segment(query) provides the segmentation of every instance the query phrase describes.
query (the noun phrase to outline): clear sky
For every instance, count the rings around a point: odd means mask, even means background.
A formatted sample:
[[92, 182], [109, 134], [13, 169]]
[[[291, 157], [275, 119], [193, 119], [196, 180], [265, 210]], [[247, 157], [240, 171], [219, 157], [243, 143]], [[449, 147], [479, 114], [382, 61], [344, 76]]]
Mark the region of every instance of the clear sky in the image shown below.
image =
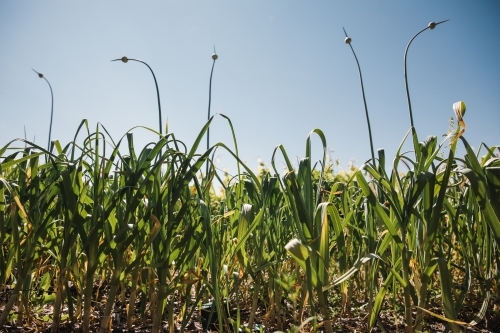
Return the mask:
[[[0, 1], [0, 147], [16, 137], [24, 137], [46, 147], [49, 125], [51, 100], [48, 85], [30, 69], [44, 73], [54, 90], [54, 118], [52, 136], [64, 145], [71, 141], [82, 119], [88, 119], [92, 128], [101, 122], [116, 141], [134, 126], [143, 125], [158, 129], [157, 99], [153, 78], [145, 65], [135, 62], [109, 62], [124, 55], [147, 62], [155, 72], [160, 90], [163, 119], [177, 138], [190, 145], [207, 120], [208, 89], [214, 44], [219, 58], [215, 65], [212, 87], [212, 114], [222, 113], [231, 118], [235, 128], [241, 158], [255, 169], [259, 158], [269, 164], [275, 146], [282, 143], [292, 159], [303, 158], [307, 134], [316, 127], [324, 131], [332, 159], [339, 159], [344, 168], [352, 160], [358, 167], [371, 156], [357, 67], [350, 49], [344, 42], [343, 26], [349, 35], [361, 65], [372, 126], [375, 149], [385, 147], [388, 157], [393, 155], [410, 126], [404, 87], [403, 54], [408, 41], [431, 21], [452, 20], [418, 36], [411, 45], [408, 57], [408, 73], [415, 125], [422, 141], [428, 135], [441, 136], [447, 132], [454, 102], [464, 100], [467, 104], [465, 137], [476, 149], [482, 141], [491, 146], [500, 144], [500, 0], [389, 1], [279, 0], [174, 1], [162, 0], [128, 1], [20, 1]], [[211, 143], [221, 141], [231, 146], [230, 130], [223, 118], [217, 118], [211, 128]], [[234, 162], [227, 152], [219, 150], [217, 162], [219, 167], [234, 170]], [[157, 138], [143, 130], [135, 130], [135, 141], [138, 148]], [[314, 151], [320, 152], [319, 140], [314, 140]]]

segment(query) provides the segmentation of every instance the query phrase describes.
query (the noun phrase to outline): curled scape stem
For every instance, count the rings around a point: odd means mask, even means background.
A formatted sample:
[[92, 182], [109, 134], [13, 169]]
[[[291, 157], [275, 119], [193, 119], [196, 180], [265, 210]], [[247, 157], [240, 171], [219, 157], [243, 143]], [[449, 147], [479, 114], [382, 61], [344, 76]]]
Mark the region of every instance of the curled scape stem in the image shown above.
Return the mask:
[[159, 128], [160, 138], [162, 135], [162, 121], [161, 106], [160, 99], [159, 90], [156, 78], [154, 73], [151, 67], [145, 62], [137, 59], [129, 58], [125, 56], [121, 58], [112, 60], [110, 61], [123, 61], [121, 62], [126, 63], [129, 61], [134, 61], [139, 62], [147, 66], [151, 72], [153, 76], [155, 84], [157, 95], [158, 110], [159, 124]]
[[354, 50], [351, 44], [352, 39], [348, 36], [345, 29], [343, 28], [346, 37], [345, 38], [345, 43], [349, 45], [355, 58], [357, 64], [361, 87], [363, 100], [364, 104], [365, 114], [367, 122], [369, 136], [371, 153], [372, 160], [375, 165], [375, 158], [373, 144], [371, 128], [369, 116], [364, 89], [363, 81], [362, 77], [361, 70], [358, 59]]
[[433, 22], [430, 22], [427, 27], [426, 27], [413, 36], [407, 45], [404, 55], [404, 71], [405, 83], [405, 87], [407, 98], [408, 107], [410, 120], [410, 124], [413, 131], [414, 129], [414, 125], [412, 111], [410, 98], [408, 85], [407, 74], [407, 54], [410, 46], [412, 42], [417, 36], [423, 32], [428, 29], [432, 30], [438, 25], [446, 22], [450, 20], [449, 19], [447, 20], [441, 21], [437, 23]]

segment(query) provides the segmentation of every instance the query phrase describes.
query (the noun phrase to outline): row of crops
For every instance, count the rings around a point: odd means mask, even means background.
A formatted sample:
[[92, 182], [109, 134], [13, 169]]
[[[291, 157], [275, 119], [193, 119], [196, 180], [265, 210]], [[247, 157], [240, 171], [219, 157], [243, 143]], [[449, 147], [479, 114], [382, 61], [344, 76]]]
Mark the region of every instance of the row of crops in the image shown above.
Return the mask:
[[[460, 116], [456, 129], [441, 143], [433, 136], [420, 143], [414, 129], [407, 134], [415, 149], [407, 153], [399, 149], [393, 162], [386, 160], [383, 150], [361, 167], [343, 175], [334, 174], [326, 157], [314, 162], [311, 158], [311, 138], [318, 137], [325, 152], [327, 143], [322, 130], [313, 130], [307, 139], [304, 158], [292, 165], [283, 146], [276, 147], [270, 168], [256, 174], [239, 159], [236, 140], [228, 146], [220, 142], [201, 154], [196, 154], [213, 116], [189, 149], [170, 132], [136, 152], [132, 132], [115, 142], [100, 124], [92, 131], [84, 119], [71, 143], [65, 146], [54, 140], [53, 153], [25, 140], [15, 140], [0, 149], [0, 287], [5, 303], [1, 308], [0, 328], [9, 323], [40, 325], [50, 321], [54, 333], [63, 321], [80, 322], [85, 333], [91, 331], [90, 324], [99, 320], [99, 332], [108, 332], [113, 327], [129, 327], [148, 322], [152, 332], [185, 331], [195, 314], [203, 313], [204, 328], [222, 331], [239, 330], [265, 330], [266, 322], [286, 330], [285, 317], [298, 325], [308, 319], [309, 328], [333, 333], [338, 317], [350, 311], [354, 295], [365, 303], [369, 328], [380, 326], [380, 312], [400, 307], [407, 332], [422, 331], [429, 319], [443, 321], [452, 333], [480, 322], [499, 295], [500, 185], [500, 161], [497, 148], [484, 145], [475, 153], [462, 135], [465, 124]], [[238, 172], [234, 177], [217, 171], [211, 161], [215, 149], [225, 149], [233, 156]], [[479, 305], [471, 322], [458, 320], [472, 297]], [[288, 171], [281, 175], [273, 163], [278, 157], [286, 161]], [[340, 310], [332, 311], [333, 299], [340, 299]], [[454, 156], [459, 145], [466, 153], [465, 157]], [[98, 289], [105, 283], [107, 292]], [[95, 308], [103, 310], [97, 317]], [[208, 163], [208, 174], [202, 173]]]

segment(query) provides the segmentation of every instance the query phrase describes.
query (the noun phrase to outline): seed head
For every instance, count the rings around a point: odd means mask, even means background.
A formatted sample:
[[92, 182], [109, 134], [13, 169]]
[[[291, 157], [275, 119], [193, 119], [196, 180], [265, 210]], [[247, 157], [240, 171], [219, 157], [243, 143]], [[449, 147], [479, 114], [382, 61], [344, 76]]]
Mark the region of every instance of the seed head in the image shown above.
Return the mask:
[[127, 63], [128, 62], [128, 58], [125, 56], [124, 55], [121, 59], [122, 62]]
[[352, 40], [350, 37], [346, 37], [345, 39], [345, 43], [348, 44], [350, 44]]
[[453, 108], [456, 115], [459, 120], [465, 115], [466, 110], [466, 106], [465, 102], [461, 101], [460, 101], [453, 104]]
[[40, 77], [38, 78], [43, 78], [44, 77], [43, 73], [40, 73], [38, 72], [32, 68], [32, 70]]
[[428, 28], [432, 30], [433, 29], [435, 28], [437, 24], [435, 22], [431, 22], [428, 24]]
[[218, 58], [218, 55], [215, 53], [212, 54], [212, 59], [215, 60], [219, 59]]

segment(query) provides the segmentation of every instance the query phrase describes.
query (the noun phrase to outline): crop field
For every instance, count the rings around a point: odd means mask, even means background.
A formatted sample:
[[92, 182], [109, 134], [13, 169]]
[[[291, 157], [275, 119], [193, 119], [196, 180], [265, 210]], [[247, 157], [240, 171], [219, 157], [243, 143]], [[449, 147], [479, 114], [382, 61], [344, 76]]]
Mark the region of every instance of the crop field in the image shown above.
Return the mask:
[[[63, 147], [55, 140], [54, 153], [24, 140], [15, 140], [0, 149], [0, 228], [1, 236], [0, 271], [2, 309], [0, 324], [3, 328], [26, 325], [39, 328], [71, 323], [85, 332], [97, 329], [107, 333], [111, 327], [146, 328], [151, 331], [187, 332], [196, 329], [265, 331], [269, 328], [295, 331], [302, 322], [312, 330], [336, 331], [343, 326], [340, 319], [363, 314], [364, 330], [391, 325], [387, 330], [423, 331], [432, 322], [441, 322], [454, 332], [485, 322], [485, 316], [498, 319], [500, 214], [500, 161], [497, 147], [483, 146], [482, 156], [472, 151], [462, 133], [464, 118], [441, 144], [433, 136], [419, 143], [416, 132], [411, 131], [415, 152], [399, 152], [393, 162], [387, 162], [381, 149], [376, 159], [344, 174], [333, 174], [326, 158], [314, 163], [310, 156], [312, 136], [318, 136], [326, 147], [322, 131], [312, 131], [307, 141], [304, 157], [294, 169], [283, 147], [275, 148], [286, 160], [290, 171], [282, 175], [274, 168], [255, 174], [239, 160], [237, 153], [219, 142], [201, 155], [195, 153], [210, 123], [204, 127], [193, 147], [189, 149], [170, 132], [140, 151], [135, 150], [132, 133], [114, 143], [100, 124], [92, 132], [84, 120], [73, 141]], [[232, 153], [240, 171], [235, 177], [220, 177], [210, 163], [210, 154], [217, 147]], [[462, 159], [453, 154], [460, 143], [468, 153]], [[199, 173], [208, 162], [208, 174]], [[214, 183], [219, 184], [220, 192], [214, 192]]]
[[[382, 148], [361, 166], [336, 174], [326, 154], [327, 142], [322, 129], [314, 129], [306, 139], [303, 157], [294, 165], [283, 146], [277, 146], [269, 163], [256, 172], [240, 159], [231, 120], [223, 115], [211, 116], [190, 148], [174, 134], [140, 127], [116, 140], [110, 136], [104, 125], [82, 121], [70, 143], [49, 140], [48, 148], [21, 138], [0, 146], [0, 329], [4, 332], [277, 332], [493, 332], [500, 327], [500, 147], [483, 144], [474, 151], [466, 140], [465, 102], [453, 104], [455, 119], [446, 137], [419, 138], [415, 129], [408, 95], [411, 127], [392, 160], [387, 159]], [[213, 117], [223, 118], [232, 132], [233, 142], [204, 146]], [[216, 169], [212, 161], [215, 150], [223, 150], [232, 156], [237, 172], [233, 175]], [[137, 150], [133, 138], [142, 131], [154, 132], [159, 139]], [[312, 142], [319, 142], [323, 157], [316, 161], [312, 157]], [[274, 162], [279, 158], [285, 160], [287, 172], [280, 172]], [[406, 140], [411, 144], [411, 151], [402, 151]], [[458, 156], [457, 149], [465, 151], [465, 156]]]

